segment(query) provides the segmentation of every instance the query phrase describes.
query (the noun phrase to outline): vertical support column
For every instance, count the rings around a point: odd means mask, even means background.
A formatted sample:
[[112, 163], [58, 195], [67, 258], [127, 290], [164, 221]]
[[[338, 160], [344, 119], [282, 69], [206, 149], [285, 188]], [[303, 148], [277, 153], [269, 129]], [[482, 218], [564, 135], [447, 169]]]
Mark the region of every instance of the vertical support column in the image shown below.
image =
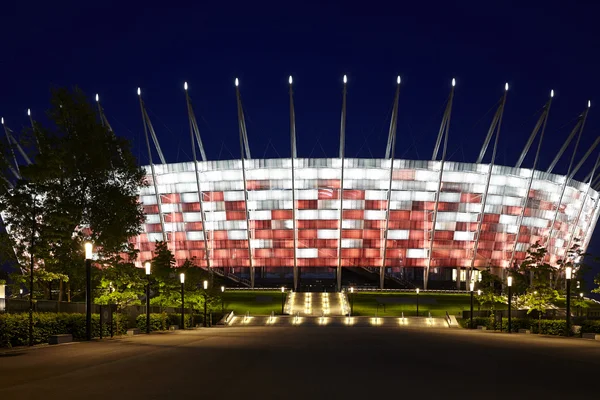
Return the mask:
[[440, 167], [438, 179], [438, 185], [435, 198], [434, 212], [433, 213], [431, 234], [430, 243], [428, 254], [428, 259], [424, 274], [424, 289], [427, 290], [430, 270], [433, 247], [433, 243], [435, 238], [435, 227], [437, 219], [440, 193], [442, 184], [443, 172], [445, 161], [449, 131], [449, 127], [455, 86], [455, 79], [452, 80], [452, 88], [450, 94], [449, 99], [442, 122], [440, 131], [434, 152], [434, 161], [437, 155], [442, 136], [444, 137], [444, 141], [441, 161], [440, 162]]
[[194, 116], [190, 98], [189, 98], [187, 81], [184, 85], [190, 128], [190, 135], [192, 150], [197, 190], [199, 201], [204, 245], [205, 251], [205, 257], [207, 269], [211, 274], [211, 282], [213, 277], [210, 263], [210, 259], [204, 212], [203, 199], [203, 193], [201, 190], [196, 150], [196, 144], [194, 138]]
[[340, 197], [339, 229], [338, 248], [338, 261], [336, 273], [336, 282], [337, 292], [341, 291], [342, 277], [342, 260], [341, 256], [342, 248], [342, 232], [343, 210], [344, 175], [344, 165], [345, 161], [344, 158], [345, 138], [346, 116], [346, 105], [347, 83], [347, 76], [344, 74], [343, 81], [343, 96], [342, 111], [340, 133], [340, 150], [341, 168]]
[[141, 97], [141, 90], [139, 86], [137, 91], [142, 115], [145, 137], [146, 145], [148, 153], [149, 160], [155, 193], [157, 203], [162, 234], [164, 243], [168, 241], [167, 235], [165, 230], [164, 217], [162, 210], [162, 206], [158, 189], [157, 181], [156, 177], [154, 164], [152, 160], [152, 156], [148, 132], [146, 117], [146, 113], [144, 107], [143, 101]]
[[235, 81], [237, 104], [240, 145], [241, 159], [241, 163], [243, 183], [245, 210], [246, 222], [247, 226], [248, 248], [251, 288], [254, 288], [255, 284], [255, 274], [252, 257], [251, 236], [251, 231], [249, 221], [249, 217], [247, 189], [247, 184], [245, 170], [244, 138], [246, 137], [243, 111], [240, 97], [239, 86], [239, 81], [236, 77]]
[[525, 210], [527, 207], [532, 184], [533, 181], [541, 147], [547, 123], [549, 113], [554, 93], [552, 89], [550, 99], [547, 103], [545, 107], [545, 111], [540, 118], [540, 121], [543, 117], [543, 124], [533, 165], [531, 171], [531, 175], [529, 179], [527, 189], [525, 193], [524, 203], [518, 220], [518, 224], [517, 232], [515, 238], [515, 243], [509, 264], [509, 267], [512, 267], [514, 260], [522, 223], [524, 216]]
[[491, 130], [492, 134], [496, 130], [494, 143], [491, 160], [488, 168], [488, 172], [486, 180], [486, 184], [482, 199], [482, 206], [478, 223], [475, 240], [472, 259], [471, 259], [469, 275], [469, 281], [471, 281], [479, 243], [481, 233], [481, 229], [484, 217], [488, 194], [496, 155], [503, 115], [508, 89], [508, 82], [505, 85], [505, 92], [502, 98], [501, 104], [492, 123]]
[[297, 291], [299, 277], [297, 263], [297, 238], [296, 215], [295, 190], [295, 172], [296, 146], [295, 115], [293, 99], [292, 81], [292, 75], [289, 78], [289, 90], [290, 112], [290, 126], [291, 148], [291, 168], [292, 190], [292, 211], [293, 233], [293, 283], [294, 291]]
[[393, 167], [395, 155], [395, 145], [397, 126], [398, 103], [399, 95], [400, 75], [397, 78], [397, 85], [390, 127], [388, 138], [388, 148], [386, 152], [390, 154], [390, 172], [387, 196], [386, 213], [386, 217], [383, 241], [383, 251], [382, 264], [380, 272], [380, 289], [384, 289], [385, 272], [387, 252], [387, 245], [389, 226], [390, 209], [393, 175]]

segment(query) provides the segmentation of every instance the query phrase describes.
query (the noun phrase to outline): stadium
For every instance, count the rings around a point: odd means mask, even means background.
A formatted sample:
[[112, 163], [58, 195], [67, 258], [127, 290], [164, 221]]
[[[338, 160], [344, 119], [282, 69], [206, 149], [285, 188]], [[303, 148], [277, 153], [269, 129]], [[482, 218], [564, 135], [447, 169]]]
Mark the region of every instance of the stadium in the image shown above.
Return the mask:
[[[378, 287], [462, 288], [461, 283], [477, 278], [478, 271], [487, 269], [500, 276], [524, 260], [531, 244], [539, 243], [548, 250], [548, 261], [552, 264], [568, 256], [567, 251], [575, 244], [586, 250], [599, 216], [597, 161], [591, 172], [580, 182], [573, 178], [600, 141], [596, 140], [583, 156], [575, 157], [590, 105], [582, 112], [568, 137], [547, 170], [537, 168], [553, 94], [544, 106], [515, 166], [495, 164], [508, 88], [507, 84], [497, 106], [477, 160], [472, 163], [448, 161], [447, 148], [455, 85], [453, 79], [431, 160], [408, 160], [395, 158], [400, 80], [398, 76], [390, 123], [385, 158], [345, 158], [346, 102], [347, 79], [344, 75], [338, 158], [297, 158], [294, 103], [291, 76], [289, 80], [290, 138], [290, 158], [258, 159], [251, 157], [239, 83], [235, 81], [241, 159], [211, 161], [206, 157], [186, 82], [184, 86], [189, 121], [192, 162], [166, 163], [139, 88], [138, 94], [150, 164], [145, 167], [148, 185], [140, 189], [140, 202], [146, 216], [142, 234], [130, 240], [139, 251], [138, 265], [152, 258], [156, 241], [166, 241], [179, 266], [189, 259], [196, 265], [248, 287], [270, 286], [284, 284], [296, 290], [315, 282], [337, 290], [360, 279]], [[572, 142], [573, 147], [566, 174], [553, 174], [553, 169]], [[112, 129], [96, 94], [99, 116], [104, 125]], [[529, 151], [535, 154], [533, 164], [526, 167], [522, 165]], [[5, 126], [7, 140], [19, 146]]]
[[[152, 160], [151, 138], [162, 162], [146, 166], [149, 185], [141, 190], [140, 199], [147, 217], [144, 233], [134, 240], [142, 261], [151, 258], [155, 241], [167, 241], [179, 264], [193, 258], [196, 264], [249, 286], [287, 281], [296, 289], [307, 280], [332, 280], [339, 291], [348, 273], [369, 272], [382, 289], [389, 283], [427, 288], [455, 286], [474, 277], [477, 271], [488, 268], [501, 276], [506, 269], [523, 261], [530, 245], [538, 242], [547, 248], [551, 264], [564, 257], [575, 242], [586, 249], [598, 218], [598, 192], [591, 187], [596, 183], [592, 171], [583, 183], [572, 179], [598, 142], [574, 165], [575, 155], [589, 107], [580, 115], [574, 128], [548, 170], [537, 170], [536, 166], [553, 95], [548, 100], [515, 167], [494, 164], [508, 86], [500, 101], [476, 163], [451, 162], [445, 159], [455, 82], [452, 86], [431, 160], [404, 160], [394, 158], [398, 110], [399, 77], [390, 125], [386, 157], [381, 159], [344, 158], [347, 80], [344, 76], [339, 157], [323, 159], [297, 158], [292, 81], [289, 77], [291, 158], [255, 159], [250, 156], [243, 108], [236, 79], [239, 133], [241, 158], [237, 160], [207, 161], [189, 97], [185, 86], [194, 162], [166, 164], [139, 91], [149, 156]], [[552, 169], [574, 138], [577, 138], [567, 173], [563, 175], [552, 174]], [[537, 138], [534, 163], [529, 169], [520, 166]], [[197, 160], [196, 147], [202, 156]]]

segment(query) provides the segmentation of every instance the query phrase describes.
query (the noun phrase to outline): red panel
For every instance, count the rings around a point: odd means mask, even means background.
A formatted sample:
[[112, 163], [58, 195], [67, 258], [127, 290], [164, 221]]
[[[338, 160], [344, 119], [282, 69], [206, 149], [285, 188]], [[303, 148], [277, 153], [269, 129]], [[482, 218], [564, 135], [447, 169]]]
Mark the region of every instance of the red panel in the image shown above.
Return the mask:
[[245, 209], [245, 203], [242, 199], [242, 201], [225, 201], [225, 210], [228, 211], [244, 211]]
[[343, 219], [348, 220], [360, 220], [364, 219], [364, 210], [343, 210]]
[[364, 200], [365, 196], [365, 191], [363, 190], [355, 190], [345, 189], [343, 193], [343, 199], [345, 199]]
[[181, 206], [183, 212], [198, 212], [201, 210], [199, 201], [194, 203], [182, 203]]
[[304, 229], [298, 231], [298, 239], [310, 239], [317, 238], [317, 232], [316, 230]]
[[[339, 199], [339, 192], [333, 188], [324, 188], [320, 187], [318, 191], [318, 199], [321, 200], [328, 200]], [[336, 187], [337, 188], [339, 187], [339, 183]]]
[[383, 232], [382, 230], [368, 229], [370, 230], [364, 230], [363, 233], [363, 237], [366, 239], [377, 239], [382, 238]]
[[272, 220], [285, 220], [292, 219], [293, 217], [292, 210], [272, 210], [271, 212], [271, 216]]
[[143, 209], [144, 214], [158, 214], [159, 212], [158, 205], [145, 205], [142, 207]]
[[342, 229], [342, 238], [347, 239], [362, 239], [362, 235], [363, 231], [362, 230], [352, 229]]
[[226, 219], [229, 220], [244, 220], [246, 219], [246, 215], [245, 211], [226, 211]]
[[461, 193], [460, 202], [463, 203], [480, 203], [482, 198], [482, 194], [468, 193]]
[[[385, 200], [366, 200], [365, 203], [365, 209], [372, 210], [387, 210], [387, 201]], [[394, 212], [399, 212], [397, 211], [396, 211]]]
[[163, 215], [165, 222], [170, 222], [168, 223], [175, 222], [183, 222], [183, 214], [181, 213], [165, 213], [167, 214], [163, 214]]
[[218, 191], [220, 192], [203, 192], [203, 202], [209, 202], [224, 201], [224, 195], [222, 191]]
[[296, 208], [299, 209], [318, 209], [318, 200], [297, 200], [296, 203]]

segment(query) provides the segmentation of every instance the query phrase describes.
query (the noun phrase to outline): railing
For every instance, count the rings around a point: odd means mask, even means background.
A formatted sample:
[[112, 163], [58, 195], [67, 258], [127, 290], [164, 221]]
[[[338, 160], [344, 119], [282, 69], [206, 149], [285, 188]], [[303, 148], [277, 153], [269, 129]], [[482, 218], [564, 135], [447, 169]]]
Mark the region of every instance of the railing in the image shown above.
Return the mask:
[[202, 267], [204, 270], [211, 271], [220, 276], [223, 277], [227, 278], [231, 280], [249, 287], [251, 286], [251, 284], [250, 280], [243, 278], [239, 277], [234, 274], [229, 273], [221, 270], [217, 268], [214, 268]]
[[224, 319], [224, 323], [225, 325], [229, 325], [232, 320], [234, 316], [234, 311], [231, 311], [230, 313], [226, 315]]
[[[411, 293], [415, 293], [415, 289], [382, 289], [370, 287], [353, 286], [355, 291], [370, 292], [396, 292]], [[420, 293], [438, 293], [461, 294], [469, 294], [471, 291], [463, 290], [450, 290], [428, 289], [429, 290], [420, 289]], [[344, 286], [344, 289], [348, 290], [350, 286]]]
[[451, 327], [452, 323], [451, 317], [450, 316], [448, 312], [446, 310], [445, 315], [445, 319], [449, 327]]

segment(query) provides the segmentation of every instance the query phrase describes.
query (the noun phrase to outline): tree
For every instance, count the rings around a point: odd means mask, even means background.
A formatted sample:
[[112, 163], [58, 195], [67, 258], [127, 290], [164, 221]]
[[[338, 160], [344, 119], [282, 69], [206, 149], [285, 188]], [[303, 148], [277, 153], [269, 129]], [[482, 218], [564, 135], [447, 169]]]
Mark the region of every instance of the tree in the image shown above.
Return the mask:
[[151, 305], [162, 307], [166, 307], [180, 305], [180, 285], [179, 277], [175, 268], [175, 259], [166, 242], [158, 240], [155, 244], [154, 256], [151, 262], [152, 277], [153, 287], [159, 292], [151, 298]]
[[529, 286], [522, 298], [524, 306], [528, 309], [528, 314], [535, 310], [538, 312], [538, 323], [539, 331], [541, 331], [541, 316], [547, 309], [558, 297], [558, 293], [551, 285], [551, 278], [554, 268], [544, 261], [548, 251], [537, 242], [528, 249], [526, 258], [522, 263], [519, 268], [522, 273], [529, 277]]
[[503, 299], [501, 295], [501, 288], [502, 284], [499, 277], [487, 270], [485, 271], [481, 271], [482, 278], [479, 286], [481, 289], [481, 295], [477, 297], [478, 302], [483, 306], [488, 305], [491, 314], [493, 315], [495, 308], [496, 303], [501, 302]]
[[[111, 130], [100, 123], [92, 105], [80, 90], [55, 89], [52, 94], [51, 107], [48, 113], [49, 124], [35, 123], [35, 128], [24, 133], [33, 164], [21, 167], [21, 179], [11, 188], [0, 194], [0, 208], [5, 211], [3, 217], [22, 272], [27, 273], [30, 263], [30, 253], [34, 254], [35, 268], [69, 276], [71, 282], [82, 289], [84, 280], [84, 265], [83, 243], [88, 240], [93, 242], [100, 261], [113, 258], [123, 253], [130, 261], [136, 256], [128, 242], [130, 238], [140, 233], [144, 217], [142, 208], [138, 201], [138, 188], [145, 185], [145, 173], [137, 164], [131, 152], [129, 142], [115, 136]], [[46, 289], [51, 292], [52, 280]], [[64, 281], [59, 279], [60, 290]]]

